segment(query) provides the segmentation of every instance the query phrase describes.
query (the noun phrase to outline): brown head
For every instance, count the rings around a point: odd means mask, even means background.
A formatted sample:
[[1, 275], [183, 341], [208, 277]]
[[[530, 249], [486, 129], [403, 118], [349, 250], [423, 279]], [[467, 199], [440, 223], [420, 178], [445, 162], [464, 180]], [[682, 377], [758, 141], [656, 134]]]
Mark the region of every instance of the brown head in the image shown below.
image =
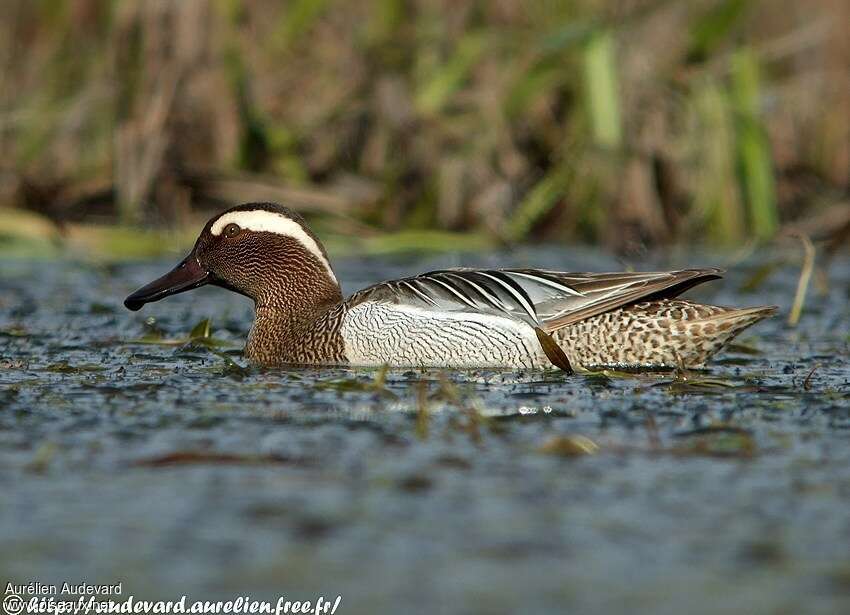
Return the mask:
[[208, 221], [189, 255], [167, 274], [139, 289], [126, 298], [124, 304], [130, 310], [139, 310], [144, 304], [208, 284], [224, 287], [249, 297], [260, 307], [299, 310], [341, 301], [340, 288], [329, 264], [326, 252], [316, 236], [309, 230], [300, 215], [285, 207], [270, 203], [248, 203], [230, 209]]

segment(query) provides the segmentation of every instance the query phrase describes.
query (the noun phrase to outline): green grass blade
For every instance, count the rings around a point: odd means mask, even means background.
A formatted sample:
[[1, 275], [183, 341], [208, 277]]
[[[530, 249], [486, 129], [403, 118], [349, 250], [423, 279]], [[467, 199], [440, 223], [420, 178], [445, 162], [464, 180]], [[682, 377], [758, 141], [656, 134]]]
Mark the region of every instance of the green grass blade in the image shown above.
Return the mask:
[[598, 145], [611, 148], [619, 147], [622, 140], [621, 114], [618, 90], [618, 83], [614, 36], [610, 30], [600, 30], [589, 37], [585, 45], [583, 56], [583, 65], [587, 112], [589, 117], [594, 138]]
[[701, 128], [695, 147], [699, 158], [696, 180], [694, 184], [694, 196], [698, 211], [704, 212], [709, 238], [718, 244], [728, 244], [742, 239], [746, 230], [744, 213], [737, 185], [734, 116], [727, 94], [714, 79], [707, 79], [697, 86], [693, 94], [696, 115]]
[[760, 239], [767, 239], [774, 235], [778, 227], [778, 217], [775, 182], [769, 143], [760, 119], [760, 108], [761, 92], [758, 60], [752, 50], [746, 47], [737, 51], [732, 58], [732, 91], [738, 117], [738, 128], [737, 141], [740, 170], [753, 233]]
[[423, 114], [430, 115], [439, 112], [454, 93], [460, 89], [474, 66], [486, 49], [486, 37], [480, 33], [471, 33], [464, 36], [458, 44], [451, 58], [444, 64], [437, 68], [422, 86], [416, 96], [416, 106]]

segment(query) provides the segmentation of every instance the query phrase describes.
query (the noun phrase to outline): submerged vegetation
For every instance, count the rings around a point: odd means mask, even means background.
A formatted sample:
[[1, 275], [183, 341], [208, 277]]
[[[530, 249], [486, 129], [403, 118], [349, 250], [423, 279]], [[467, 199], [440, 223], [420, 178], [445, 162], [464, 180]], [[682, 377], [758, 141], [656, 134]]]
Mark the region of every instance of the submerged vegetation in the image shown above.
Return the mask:
[[[30, 209], [60, 225], [59, 242], [84, 222], [182, 228], [205, 210], [245, 200], [281, 200], [312, 216], [324, 233], [363, 238], [377, 251], [457, 242], [460, 231], [482, 246], [534, 238], [598, 242], [624, 250], [681, 239], [733, 244], [751, 236], [764, 241], [782, 230], [839, 237], [850, 232], [850, 61], [845, 24], [850, 23], [850, 6], [843, 0], [786, 3], [780, 11], [768, 0], [498, 2], [391, 0], [344, 0], [139, 2], [99, 0], [10, 0], [0, 5], [0, 148], [0, 205]], [[19, 225], [1, 224], [0, 241], [15, 233]], [[398, 235], [385, 246], [379, 238], [386, 230]]]

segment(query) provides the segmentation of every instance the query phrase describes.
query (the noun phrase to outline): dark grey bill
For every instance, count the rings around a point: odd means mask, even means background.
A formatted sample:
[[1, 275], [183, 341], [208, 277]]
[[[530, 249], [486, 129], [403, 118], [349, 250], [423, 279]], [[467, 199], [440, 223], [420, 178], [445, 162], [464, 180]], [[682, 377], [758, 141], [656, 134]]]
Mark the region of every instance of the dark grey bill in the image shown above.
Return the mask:
[[124, 302], [125, 307], [134, 311], [139, 310], [144, 304], [160, 300], [168, 296], [194, 289], [212, 282], [212, 275], [201, 266], [196, 256], [192, 252], [171, 271], [137, 290], [127, 297]]

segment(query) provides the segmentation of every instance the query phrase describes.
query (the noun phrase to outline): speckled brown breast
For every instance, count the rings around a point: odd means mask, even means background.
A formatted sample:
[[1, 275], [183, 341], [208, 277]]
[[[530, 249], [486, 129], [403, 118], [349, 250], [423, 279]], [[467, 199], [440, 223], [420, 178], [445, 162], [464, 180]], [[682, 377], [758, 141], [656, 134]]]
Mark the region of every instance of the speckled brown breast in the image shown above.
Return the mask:
[[245, 356], [255, 363], [270, 366], [289, 364], [318, 365], [343, 365], [349, 363], [345, 354], [343, 341], [340, 335], [340, 329], [345, 311], [344, 304], [337, 304], [313, 319], [294, 319], [283, 310], [260, 308], [256, 309], [256, 317], [245, 348]]

